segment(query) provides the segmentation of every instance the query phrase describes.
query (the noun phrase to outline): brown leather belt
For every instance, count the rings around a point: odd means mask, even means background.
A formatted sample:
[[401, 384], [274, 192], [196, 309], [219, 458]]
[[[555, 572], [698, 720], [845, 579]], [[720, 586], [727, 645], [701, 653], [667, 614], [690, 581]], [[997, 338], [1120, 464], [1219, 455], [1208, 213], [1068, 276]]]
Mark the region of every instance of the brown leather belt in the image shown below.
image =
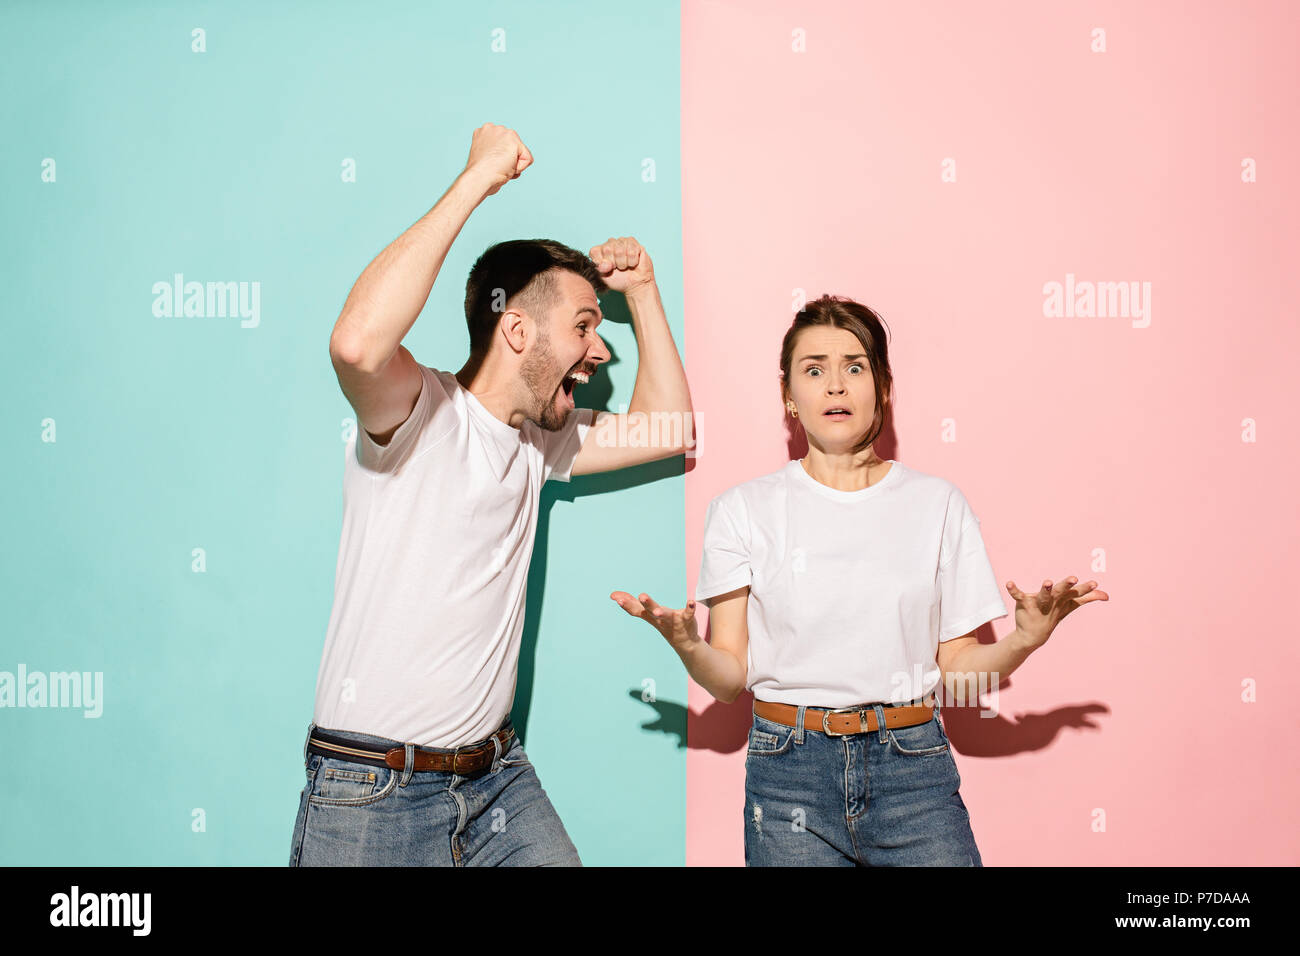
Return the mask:
[[[504, 755], [509, 749], [509, 741], [514, 735], [513, 725], [503, 728], [488, 738], [484, 744], [441, 751], [424, 749], [416, 746], [413, 751], [413, 770], [418, 771], [434, 771], [467, 774], [490, 767], [498, 749], [493, 744], [494, 738], [498, 741], [500, 754]], [[370, 750], [346, 738], [335, 737], [322, 730], [318, 730], [309, 735], [307, 751], [325, 756], [376, 766], [383, 766], [398, 770], [405, 770], [405, 744], [382, 751]]]
[[[875, 731], [879, 728], [873, 705], [863, 705], [858, 707], [827, 710], [804, 708], [804, 729], [819, 731], [830, 736], [844, 736]], [[883, 705], [886, 728], [903, 727], [924, 723], [932, 718], [934, 711], [933, 698], [920, 705], [893, 706]], [[754, 712], [757, 716], [792, 727], [797, 726], [797, 706], [788, 704], [756, 700], [754, 704]]]

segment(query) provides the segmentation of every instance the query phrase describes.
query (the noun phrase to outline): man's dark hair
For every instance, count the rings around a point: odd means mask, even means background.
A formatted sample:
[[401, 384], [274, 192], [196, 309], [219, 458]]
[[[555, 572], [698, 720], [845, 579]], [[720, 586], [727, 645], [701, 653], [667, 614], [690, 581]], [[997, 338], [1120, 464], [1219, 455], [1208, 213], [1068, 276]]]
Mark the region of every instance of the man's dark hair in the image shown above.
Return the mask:
[[589, 281], [598, 295], [608, 289], [596, 265], [587, 255], [555, 241], [544, 239], [506, 241], [495, 244], [482, 253], [472, 267], [466, 284], [465, 313], [469, 332], [471, 357], [481, 358], [487, 354], [501, 313], [512, 299], [519, 295], [519, 305], [538, 318], [545, 316], [557, 298], [556, 269], [563, 269], [578, 274]]

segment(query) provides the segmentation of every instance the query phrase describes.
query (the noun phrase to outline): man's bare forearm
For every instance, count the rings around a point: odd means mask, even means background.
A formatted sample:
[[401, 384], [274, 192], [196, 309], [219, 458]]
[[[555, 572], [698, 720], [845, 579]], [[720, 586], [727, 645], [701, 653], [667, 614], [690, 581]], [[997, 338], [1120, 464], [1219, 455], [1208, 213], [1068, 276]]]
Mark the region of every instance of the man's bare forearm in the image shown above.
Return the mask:
[[380, 368], [391, 358], [425, 306], [435, 280], [456, 237], [475, 208], [487, 196], [490, 185], [484, 177], [468, 170], [462, 172], [429, 212], [385, 248], [364, 270], [351, 290], [331, 336], [331, 350], [350, 364], [372, 370]]
[[683, 366], [665, 314], [657, 283], [650, 282], [629, 292], [626, 297], [638, 346], [638, 369], [628, 409], [630, 413], [669, 412], [688, 413], [692, 411], [691, 399]]

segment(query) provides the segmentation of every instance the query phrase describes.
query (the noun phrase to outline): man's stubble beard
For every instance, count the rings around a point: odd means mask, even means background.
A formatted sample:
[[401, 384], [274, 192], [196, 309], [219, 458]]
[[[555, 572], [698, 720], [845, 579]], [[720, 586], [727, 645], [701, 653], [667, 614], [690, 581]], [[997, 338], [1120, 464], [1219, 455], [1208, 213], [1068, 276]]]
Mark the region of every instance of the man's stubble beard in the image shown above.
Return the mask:
[[541, 412], [527, 417], [547, 431], [560, 431], [571, 410], [566, 410], [563, 417], [557, 417], [555, 406], [556, 390], [552, 390], [548, 396], [542, 393], [555, 374], [554, 354], [551, 348], [548, 334], [538, 325], [539, 336], [532, 353], [521, 366], [520, 375]]

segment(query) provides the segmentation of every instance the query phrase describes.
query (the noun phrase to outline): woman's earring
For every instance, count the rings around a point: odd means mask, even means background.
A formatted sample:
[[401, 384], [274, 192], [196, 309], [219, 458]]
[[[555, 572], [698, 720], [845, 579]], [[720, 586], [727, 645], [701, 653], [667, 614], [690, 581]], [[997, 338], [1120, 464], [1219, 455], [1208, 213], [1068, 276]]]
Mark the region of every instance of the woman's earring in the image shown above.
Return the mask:
[[789, 412], [793, 417], [797, 419], [798, 415], [796, 406], [792, 403], [788, 403], [787, 406]]

